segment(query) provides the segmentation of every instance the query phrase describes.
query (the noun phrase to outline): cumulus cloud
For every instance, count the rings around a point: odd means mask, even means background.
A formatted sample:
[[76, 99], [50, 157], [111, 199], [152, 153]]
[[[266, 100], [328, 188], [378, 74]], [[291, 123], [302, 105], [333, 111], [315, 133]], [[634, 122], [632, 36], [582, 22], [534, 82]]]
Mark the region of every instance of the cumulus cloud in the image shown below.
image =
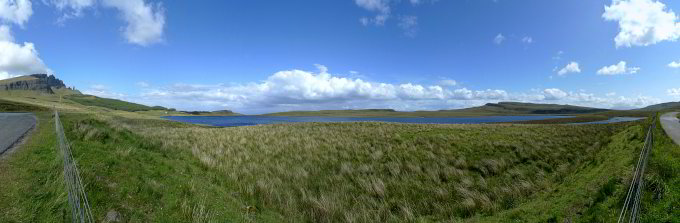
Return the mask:
[[523, 43], [529, 44], [533, 43], [533, 38], [528, 36], [523, 37], [521, 40]]
[[546, 100], [559, 100], [565, 98], [568, 94], [565, 92], [559, 89], [555, 88], [550, 88], [548, 89], [544, 89], [543, 94], [544, 95]]
[[131, 43], [143, 46], [147, 46], [152, 44], [161, 42], [163, 39], [163, 35], [165, 23], [165, 11], [161, 4], [148, 4], [141, 0], [117, 1], [119, 0], [103, 0], [103, 4], [106, 6], [115, 8], [119, 10], [123, 19], [127, 22], [127, 26], [123, 30], [125, 38]]
[[[556, 88], [538, 89], [529, 93], [511, 93], [501, 89], [483, 89], [477, 90], [464, 87], [455, 89], [445, 86], [447, 81], [443, 81], [435, 85], [424, 85], [409, 83], [398, 84], [366, 81], [359, 78], [349, 78], [334, 76], [326, 66], [317, 65], [318, 72], [298, 70], [287, 70], [276, 72], [263, 81], [254, 83], [202, 85], [192, 84], [176, 84], [164, 87], [153, 87], [145, 88], [137, 101], [185, 109], [230, 109], [244, 113], [259, 113], [294, 110], [342, 109], [387, 108], [401, 110], [433, 110], [459, 108], [482, 105], [489, 102], [510, 101], [569, 104], [596, 107], [640, 107], [660, 102], [660, 100], [644, 96], [632, 97], [615, 97], [611, 93], [605, 97], [599, 97], [594, 94], [583, 91], [572, 92]], [[90, 91], [100, 95], [111, 94], [108, 90], [94, 88]]]
[[503, 33], [498, 33], [500, 34], [496, 35], [493, 41], [496, 44], [500, 44], [507, 38], [501, 34]]
[[602, 16], [605, 20], [612, 21], [618, 21], [620, 31], [614, 39], [617, 47], [646, 46], [658, 43], [664, 41], [674, 41], [680, 38], [680, 23], [678, 18], [672, 10], [667, 10], [664, 3], [654, 0], [613, 0], [610, 6], [605, 6], [605, 11]]
[[415, 37], [417, 33], [418, 19], [416, 16], [404, 16], [400, 18], [400, 21], [398, 25], [403, 31], [405, 36], [411, 37]]
[[680, 68], [680, 60], [676, 61], [673, 61], [667, 65], [668, 67], [673, 68]]
[[[409, 109], [421, 109], [436, 105], [433, 109], [456, 101], [479, 100], [502, 100], [508, 98], [508, 93], [499, 89], [471, 90], [466, 88], [456, 89], [446, 89], [439, 85], [423, 85], [410, 83], [396, 84], [364, 81], [358, 78], [348, 78], [340, 77], [330, 74], [327, 67], [318, 64], [319, 73], [300, 70], [288, 70], [275, 73], [262, 82], [233, 85], [200, 85], [178, 84], [163, 88], [148, 89], [141, 96], [149, 101], [165, 101], [169, 100], [193, 104], [201, 102], [202, 106], [222, 106], [237, 109], [260, 110], [264, 109], [269, 111], [273, 110], [308, 109], [320, 108], [324, 109], [362, 106], [373, 107], [385, 107]], [[454, 84], [453, 80], [448, 80], [447, 84]]]
[[563, 76], [569, 73], [580, 73], [581, 71], [579, 64], [576, 62], [573, 61], [571, 62], [557, 72], [557, 73], [559, 76]]
[[0, 0], [0, 20], [11, 23], [14, 23], [22, 27], [29, 19], [33, 13], [32, 8], [32, 3], [28, 0]]
[[0, 25], [0, 79], [4, 79], [16, 76], [38, 73], [46, 73], [51, 74], [52, 72], [40, 58], [38, 52], [35, 48], [34, 44], [29, 42], [25, 42], [22, 44], [15, 43], [9, 27], [5, 25]]
[[624, 61], [620, 61], [619, 63], [612, 65], [603, 67], [597, 71], [598, 76], [599, 75], [610, 75], [629, 74], [633, 74], [637, 73], [640, 69], [639, 67], [628, 67], [626, 62]]
[[669, 96], [678, 97], [680, 97], [680, 88], [670, 88], [672, 89], [668, 89], [667, 92]]

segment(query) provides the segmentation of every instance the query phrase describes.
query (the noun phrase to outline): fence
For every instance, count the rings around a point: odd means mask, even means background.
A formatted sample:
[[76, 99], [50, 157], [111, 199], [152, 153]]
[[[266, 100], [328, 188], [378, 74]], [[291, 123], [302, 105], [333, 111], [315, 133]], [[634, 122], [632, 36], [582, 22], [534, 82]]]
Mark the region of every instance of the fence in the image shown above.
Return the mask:
[[75, 161], [72, 156], [69, 143], [64, 133], [63, 127], [60, 121], [58, 112], [56, 110], [54, 115], [55, 119], [55, 126], [60, 150], [63, 156], [64, 172], [64, 178], [68, 195], [68, 203], [69, 203], [72, 215], [72, 222], [79, 222], [83, 223], [88, 222], [94, 222], [92, 213], [85, 193], [83, 184]]
[[618, 221], [619, 223], [626, 222], [635, 222], [639, 221], [642, 191], [644, 186], [644, 182], [643, 178], [649, 152], [653, 146], [653, 132], [656, 127], [656, 116], [655, 116], [652, 123], [649, 128], [647, 134], [644, 145], [640, 153], [639, 157], [629, 189], [622, 209]]

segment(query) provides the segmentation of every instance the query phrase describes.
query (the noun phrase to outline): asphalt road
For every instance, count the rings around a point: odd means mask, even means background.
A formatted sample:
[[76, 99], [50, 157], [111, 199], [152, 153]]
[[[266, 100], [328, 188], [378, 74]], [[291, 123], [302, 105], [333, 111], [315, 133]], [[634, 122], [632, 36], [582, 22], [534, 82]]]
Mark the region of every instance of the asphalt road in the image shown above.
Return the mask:
[[676, 144], [680, 145], [680, 122], [677, 118], [677, 114], [680, 112], [670, 112], [672, 113], [667, 113], [662, 115], [660, 120], [663, 128], [665, 130], [666, 134], [670, 136]]
[[2, 154], [7, 150], [25, 134], [30, 129], [35, 126], [36, 122], [36, 118], [32, 114], [28, 113], [0, 113], [0, 154]]

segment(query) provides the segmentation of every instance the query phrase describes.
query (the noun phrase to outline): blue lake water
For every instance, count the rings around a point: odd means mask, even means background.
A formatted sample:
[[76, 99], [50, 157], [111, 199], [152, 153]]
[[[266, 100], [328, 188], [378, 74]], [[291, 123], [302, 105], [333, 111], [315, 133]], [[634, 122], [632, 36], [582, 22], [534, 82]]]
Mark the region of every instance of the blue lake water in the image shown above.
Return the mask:
[[386, 122], [409, 123], [434, 124], [473, 124], [535, 120], [551, 119], [556, 118], [566, 118], [571, 116], [491, 116], [469, 117], [425, 117], [421, 118], [409, 117], [336, 117], [314, 116], [305, 116], [301, 117], [297, 116], [164, 116], [163, 118], [174, 121], [198, 124], [203, 124], [215, 126], [245, 126], [265, 124], [293, 123], [302, 122]]

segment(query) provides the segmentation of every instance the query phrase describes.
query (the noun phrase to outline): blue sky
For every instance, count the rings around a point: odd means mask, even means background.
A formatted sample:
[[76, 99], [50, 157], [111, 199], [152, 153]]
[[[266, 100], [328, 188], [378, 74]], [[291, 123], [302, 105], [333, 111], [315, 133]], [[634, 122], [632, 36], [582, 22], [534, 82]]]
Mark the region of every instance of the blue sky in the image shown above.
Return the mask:
[[502, 101], [572, 104], [608, 108], [631, 108], [680, 99], [680, 19], [675, 11], [680, 10], [680, 2], [651, 0], [572, 0], [556, 1], [534, 0], [353, 0], [283, 1], [245, 0], [188, 2], [184, 1], [117, 0], [0, 0], [0, 78], [39, 72], [51, 73], [85, 93], [186, 110], [213, 110], [228, 109], [248, 114], [293, 110], [384, 108], [403, 110], [431, 110], [461, 108]]

